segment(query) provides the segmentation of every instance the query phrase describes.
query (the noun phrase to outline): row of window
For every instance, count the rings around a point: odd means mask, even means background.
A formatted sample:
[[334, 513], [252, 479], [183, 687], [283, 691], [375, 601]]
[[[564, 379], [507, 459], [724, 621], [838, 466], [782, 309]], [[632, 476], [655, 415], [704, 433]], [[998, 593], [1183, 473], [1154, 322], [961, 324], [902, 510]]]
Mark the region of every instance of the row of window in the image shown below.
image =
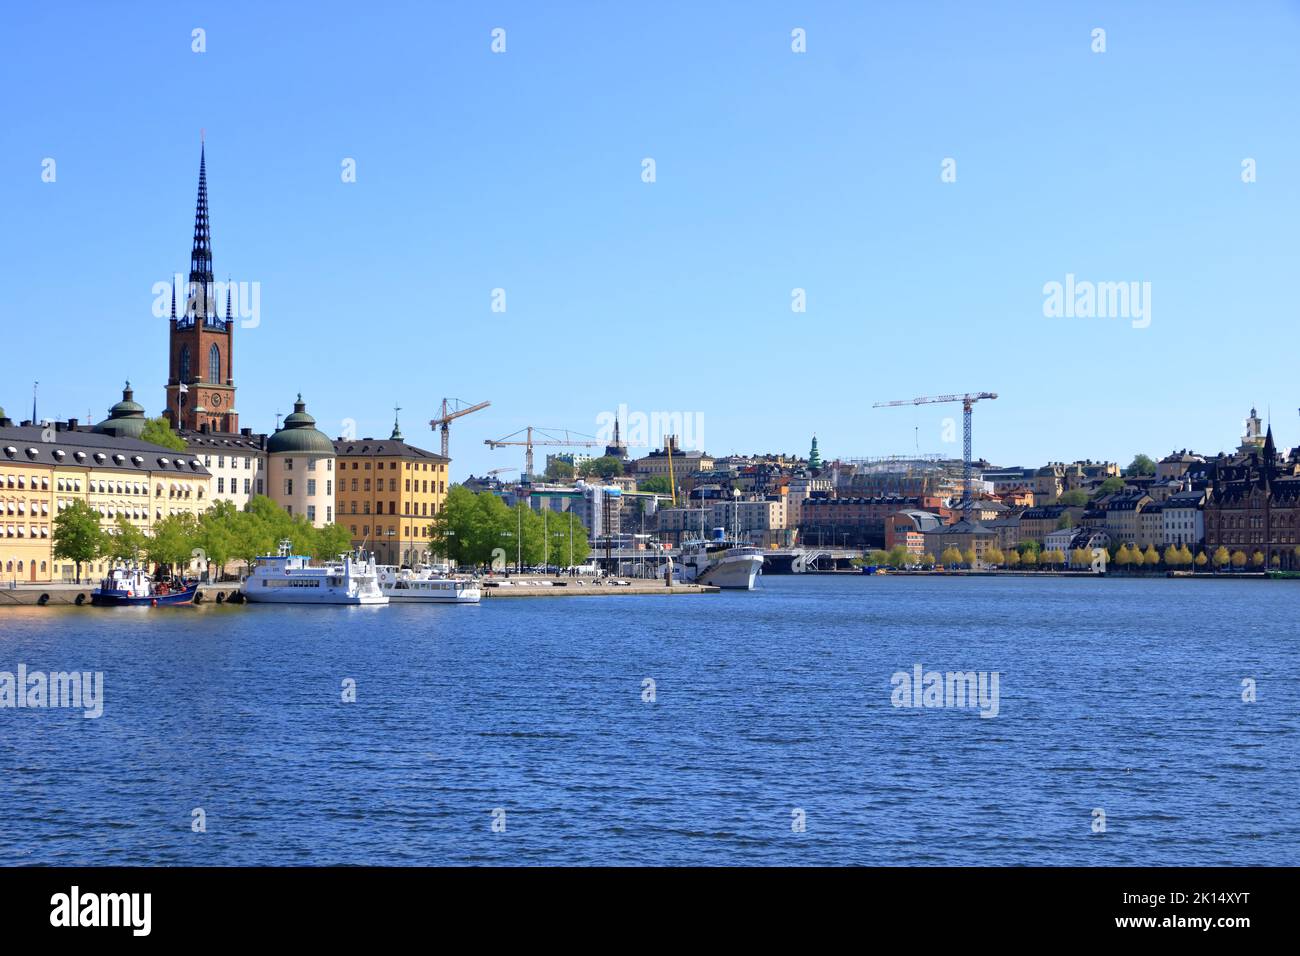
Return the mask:
[[[242, 467], [246, 470], [253, 470], [253, 458], [246, 456], [242, 456]], [[226, 455], [219, 455], [217, 458], [217, 468], [225, 469], [226, 465]], [[240, 467], [241, 456], [235, 456], [230, 456], [231, 467], [236, 468]], [[210, 469], [213, 467], [213, 456], [208, 455], [203, 458], [204, 465]], [[258, 457], [257, 462], [257, 470], [264, 470], [264, 460]]]
[[[402, 538], [407, 539], [414, 537], [429, 537], [431, 532], [428, 525], [422, 526], [406, 526], [401, 529], [397, 526], [375, 526], [374, 531], [376, 537], [389, 536], [397, 536], [400, 530]], [[370, 525], [361, 525], [361, 538], [369, 537], [371, 533]], [[350, 533], [355, 540], [358, 536], [358, 526], [350, 525]]]
[[[216, 493], [221, 494], [225, 494], [227, 489], [227, 480], [223, 477], [217, 477], [216, 482], [217, 484]], [[229, 481], [229, 493], [234, 494], [239, 493], [239, 483], [240, 479], [232, 478]], [[242, 489], [245, 495], [252, 494], [252, 479], [244, 477]], [[256, 485], [257, 489], [256, 494], [263, 494], [263, 479], [258, 478]]]
[[[306, 471], [315, 471], [316, 467], [317, 461], [322, 459], [312, 458], [306, 460]], [[294, 465], [295, 459], [291, 458], [284, 458], [283, 462], [285, 470], [294, 470]], [[325, 462], [327, 471], [333, 471], [334, 460], [326, 457]]]
[[[417, 463], [403, 462], [404, 470], [426, 471], [431, 470], [440, 471], [445, 467], [440, 464], [432, 465], [426, 462]], [[358, 470], [361, 463], [353, 459], [350, 466], [352, 470]], [[376, 470], [384, 470], [386, 462], [380, 460], [376, 465]], [[398, 462], [392, 462], [388, 463], [389, 470], [398, 470]], [[370, 461], [364, 461], [364, 470], [370, 470], [371, 466]], [[340, 470], [348, 468], [348, 462], [344, 461], [340, 466]]]
[[29, 537], [34, 538], [49, 538], [50, 532], [48, 525], [17, 525], [7, 524], [0, 526], [0, 537], [19, 538]]
[[[308, 488], [306, 489], [308, 497], [315, 497], [317, 494], [317, 479], [308, 479], [306, 483]], [[283, 482], [284, 496], [293, 496], [293, 479], [285, 478]], [[326, 480], [326, 495], [333, 496], [333, 484], [332, 480]]]

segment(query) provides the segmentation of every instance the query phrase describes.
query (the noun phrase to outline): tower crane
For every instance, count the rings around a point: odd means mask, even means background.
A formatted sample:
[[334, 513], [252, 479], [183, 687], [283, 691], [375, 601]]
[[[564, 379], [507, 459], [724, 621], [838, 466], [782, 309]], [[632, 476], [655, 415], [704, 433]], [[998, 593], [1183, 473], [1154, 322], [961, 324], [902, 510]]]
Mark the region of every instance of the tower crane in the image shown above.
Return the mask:
[[873, 403], [873, 407], [878, 408], [940, 403], [961, 403], [963, 407], [963, 508], [969, 510], [974, 504], [972, 473], [972, 446], [971, 437], [973, 404], [981, 400], [991, 400], [999, 398], [996, 392], [975, 392], [971, 393], [931, 396], [923, 396], [912, 399]]
[[458, 399], [443, 398], [441, 405], [441, 415], [430, 421], [431, 429], [441, 429], [441, 454], [444, 458], [449, 457], [449, 423], [453, 420], [490, 406], [491, 401], [484, 401], [470, 405]]
[[493, 477], [500, 474], [518, 471], [518, 468], [508, 467], [500, 468], [489, 470], [487, 473], [488, 476]]
[[[598, 440], [593, 436], [557, 428], [546, 429], [536, 426], [528, 426], [499, 440], [485, 440], [485, 444], [493, 449], [511, 446], [521, 446], [526, 448], [526, 462], [525, 477], [531, 477], [534, 472], [534, 463], [533, 450], [534, 446], [586, 447], [603, 447], [605, 443]], [[534, 433], [541, 434], [542, 438], [535, 438]], [[519, 440], [518, 435], [525, 435], [525, 439]]]

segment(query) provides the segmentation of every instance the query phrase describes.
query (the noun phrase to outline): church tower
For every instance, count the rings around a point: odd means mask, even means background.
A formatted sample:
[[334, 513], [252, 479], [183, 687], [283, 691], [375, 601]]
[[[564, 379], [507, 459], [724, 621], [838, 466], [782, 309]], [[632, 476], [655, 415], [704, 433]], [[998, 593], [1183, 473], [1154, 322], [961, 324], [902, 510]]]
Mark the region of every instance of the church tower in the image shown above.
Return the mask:
[[234, 323], [230, 293], [227, 288], [225, 318], [221, 317], [214, 287], [206, 175], [205, 147], [201, 146], [200, 170], [190, 271], [183, 314], [177, 318], [176, 292], [173, 287], [169, 335], [169, 373], [166, 391], [166, 415], [174, 428], [197, 431], [202, 430], [233, 433], [238, 431], [238, 415], [234, 404], [235, 390], [233, 379], [233, 337]]

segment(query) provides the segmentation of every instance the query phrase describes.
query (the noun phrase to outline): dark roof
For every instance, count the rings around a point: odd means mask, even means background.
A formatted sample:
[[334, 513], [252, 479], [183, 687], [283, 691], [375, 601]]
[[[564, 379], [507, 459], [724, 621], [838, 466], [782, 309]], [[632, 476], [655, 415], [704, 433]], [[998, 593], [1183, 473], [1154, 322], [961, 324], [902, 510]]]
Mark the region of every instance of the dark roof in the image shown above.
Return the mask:
[[945, 535], [975, 534], [976, 535], [992, 535], [996, 533], [979, 522], [973, 522], [966, 518], [962, 518], [954, 524], [943, 526], [927, 533]]
[[260, 451], [265, 450], [268, 436], [261, 434], [252, 434], [182, 430], [177, 433], [185, 441], [193, 453], [209, 453], [213, 451], [241, 452]]
[[8, 462], [41, 464], [68, 467], [83, 467], [130, 472], [166, 471], [206, 477], [210, 473], [199, 460], [186, 453], [130, 438], [121, 438], [108, 434], [82, 430], [56, 430], [50, 437], [54, 440], [44, 441], [46, 429], [40, 426], [0, 427], [0, 466]]
[[337, 457], [396, 457], [425, 460], [437, 463], [446, 463], [451, 460], [439, 454], [425, 450], [400, 440], [388, 439], [340, 439], [332, 441], [333, 448]]

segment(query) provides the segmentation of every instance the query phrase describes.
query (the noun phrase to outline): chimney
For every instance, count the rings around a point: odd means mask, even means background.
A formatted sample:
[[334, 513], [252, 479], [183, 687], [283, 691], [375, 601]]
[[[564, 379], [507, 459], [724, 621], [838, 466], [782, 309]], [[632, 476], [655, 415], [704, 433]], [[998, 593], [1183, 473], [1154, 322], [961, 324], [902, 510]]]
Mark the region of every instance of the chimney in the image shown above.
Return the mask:
[[67, 431], [74, 431], [78, 430], [79, 424], [79, 420], [75, 418], [70, 418], [67, 423]]

